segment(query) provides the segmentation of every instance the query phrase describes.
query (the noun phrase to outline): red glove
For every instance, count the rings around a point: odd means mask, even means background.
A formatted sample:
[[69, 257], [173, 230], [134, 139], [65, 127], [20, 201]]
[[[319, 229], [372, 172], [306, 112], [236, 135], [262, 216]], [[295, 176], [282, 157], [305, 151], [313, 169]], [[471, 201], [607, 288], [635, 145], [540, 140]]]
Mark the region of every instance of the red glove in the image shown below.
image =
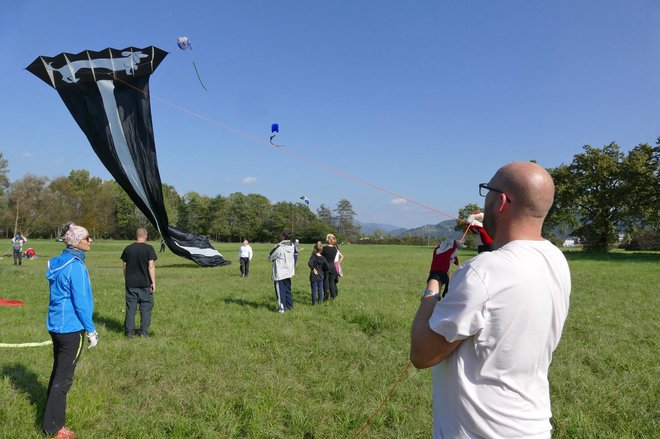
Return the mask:
[[441, 242], [434, 250], [429, 276], [427, 282], [432, 279], [437, 281], [444, 286], [444, 291], [439, 296], [439, 300], [444, 297], [447, 292], [449, 281], [448, 271], [452, 262], [456, 265], [458, 265], [458, 259], [456, 255], [458, 245], [455, 240]]
[[456, 255], [457, 251], [457, 243], [454, 239], [450, 241], [441, 242], [434, 250], [430, 272], [441, 272], [448, 273], [451, 263], [458, 265], [458, 259]]
[[474, 233], [478, 234], [478, 245], [483, 246], [481, 245], [488, 246], [493, 243], [493, 239], [489, 235], [483, 226], [483, 222], [484, 214], [481, 212], [476, 212], [468, 216], [467, 221], [470, 225]]

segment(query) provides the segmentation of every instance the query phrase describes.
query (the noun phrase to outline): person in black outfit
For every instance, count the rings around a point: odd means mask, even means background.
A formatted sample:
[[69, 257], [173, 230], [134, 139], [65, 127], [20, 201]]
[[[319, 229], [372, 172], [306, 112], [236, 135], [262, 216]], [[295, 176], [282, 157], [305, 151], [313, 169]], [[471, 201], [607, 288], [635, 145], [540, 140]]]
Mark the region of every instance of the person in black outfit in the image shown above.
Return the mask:
[[327, 275], [329, 268], [328, 263], [321, 253], [323, 249], [323, 245], [320, 241], [315, 244], [311, 257], [308, 262], [308, 266], [310, 267], [310, 281], [312, 305], [318, 303], [322, 303], [323, 299], [324, 283], [324, 279]]
[[324, 300], [328, 300], [330, 298], [334, 299], [338, 294], [338, 286], [337, 288], [338, 277], [336, 271], [335, 260], [339, 254], [339, 263], [343, 258], [343, 257], [336, 246], [336, 237], [332, 234], [327, 234], [326, 239], [327, 245], [323, 247], [322, 254], [326, 260], [329, 268], [327, 275], [324, 279]]
[[148, 235], [147, 230], [139, 227], [136, 232], [136, 241], [125, 248], [122, 253], [121, 258], [123, 262], [125, 281], [126, 303], [126, 313], [124, 325], [125, 336], [129, 339], [133, 337], [135, 326], [135, 316], [138, 305], [140, 310], [140, 336], [145, 337], [150, 337], [149, 328], [151, 321], [151, 314], [154, 303], [154, 293], [156, 289], [155, 262], [157, 255], [152, 246], [146, 243]]

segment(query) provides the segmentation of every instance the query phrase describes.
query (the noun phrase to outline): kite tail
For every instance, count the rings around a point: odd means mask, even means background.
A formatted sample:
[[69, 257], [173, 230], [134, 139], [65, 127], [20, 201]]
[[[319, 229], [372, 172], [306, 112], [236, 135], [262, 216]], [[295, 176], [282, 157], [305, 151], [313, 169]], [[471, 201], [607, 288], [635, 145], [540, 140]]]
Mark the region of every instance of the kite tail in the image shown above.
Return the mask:
[[196, 65], [194, 61], [193, 60], [193, 65], [197, 75], [199, 81], [204, 90], [207, 91], [207, 89], [204, 84], [201, 78]]

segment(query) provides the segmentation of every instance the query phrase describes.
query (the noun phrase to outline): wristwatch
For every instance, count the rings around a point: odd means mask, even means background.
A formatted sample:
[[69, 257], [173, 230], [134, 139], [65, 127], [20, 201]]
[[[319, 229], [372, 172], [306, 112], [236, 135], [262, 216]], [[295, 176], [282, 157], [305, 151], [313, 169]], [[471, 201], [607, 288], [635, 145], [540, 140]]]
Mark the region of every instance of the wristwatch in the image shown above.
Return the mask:
[[434, 297], [437, 299], [439, 299], [440, 298], [439, 293], [440, 295], [439, 291], [435, 291], [427, 289], [425, 289], [422, 293], [422, 297], [421, 295], [422, 300], [429, 298]]

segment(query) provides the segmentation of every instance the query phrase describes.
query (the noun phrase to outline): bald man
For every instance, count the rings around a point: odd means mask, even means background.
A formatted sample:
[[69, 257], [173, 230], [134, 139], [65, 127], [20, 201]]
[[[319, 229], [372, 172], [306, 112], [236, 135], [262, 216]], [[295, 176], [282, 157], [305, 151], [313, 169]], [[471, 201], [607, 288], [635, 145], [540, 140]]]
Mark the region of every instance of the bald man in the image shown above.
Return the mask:
[[417, 368], [433, 367], [434, 438], [551, 438], [551, 409], [549, 392], [548, 371], [553, 352], [558, 344], [568, 311], [571, 284], [568, 265], [561, 251], [541, 236], [543, 222], [553, 202], [554, 184], [550, 175], [540, 166], [525, 161], [507, 164], [498, 170], [489, 183], [479, 185], [480, 195], [485, 196], [484, 227], [494, 240], [492, 252], [481, 253], [458, 268], [453, 275], [445, 294], [438, 293], [448, 280], [447, 273], [456, 248], [441, 247], [434, 251], [431, 272], [412, 326], [410, 359]]

